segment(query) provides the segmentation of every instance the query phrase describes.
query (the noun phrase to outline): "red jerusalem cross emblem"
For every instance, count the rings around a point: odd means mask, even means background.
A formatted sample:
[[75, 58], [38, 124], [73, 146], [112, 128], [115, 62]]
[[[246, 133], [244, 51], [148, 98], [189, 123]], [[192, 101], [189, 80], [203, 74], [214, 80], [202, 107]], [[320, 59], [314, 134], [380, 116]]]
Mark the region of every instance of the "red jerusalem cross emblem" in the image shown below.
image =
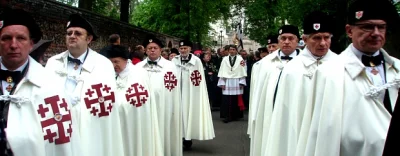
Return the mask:
[[109, 114], [112, 110], [113, 104], [115, 101], [115, 97], [114, 93], [109, 86], [100, 83], [98, 84], [93, 85], [89, 88], [85, 94], [86, 95], [88, 96], [84, 98], [84, 99], [86, 106], [86, 108], [91, 110], [90, 113], [94, 116], [102, 117], [105, 116], [109, 116]]
[[245, 61], [243, 59], [240, 63], [240, 65], [244, 67], [245, 65]]
[[363, 11], [358, 11], [354, 14], [357, 14], [355, 15], [356, 19], [358, 19], [362, 18], [363, 14]]
[[314, 23], [313, 26], [314, 30], [318, 31], [320, 28], [320, 23]]
[[191, 74], [191, 75], [190, 79], [193, 85], [195, 86], [199, 86], [202, 79], [201, 74], [198, 70], [194, 70]]
[[72, 124], [70, 111], [66, 102], [65, 99], [60, 100], [59, 96], [57, 95], [43, 99], [45, 104], [40, 104], [37, 112], [41, 118], [41, 124], [44, 135], [44, 140], [48, 140], [50, 144], [51, 143], [55, 142], [56, 145], [70, 142], [70, 137], [72, 137]]
[[128, 88], [125, 95], [127, 101], [130, 101], [130, 105], [131, 104], [134, 106], [139, 107], [146, 103], [146, 102], [148, 98], [149, 97], [148, 92], [143, 86], [137, 83], [135, 83], [131, 85], [132, 86]]
[[164, 82], [165, 88], [169, 90], [171, 92], [177, 85], [177, 80], [175, 75], [171, 72], [167, 72], [164, 76]]

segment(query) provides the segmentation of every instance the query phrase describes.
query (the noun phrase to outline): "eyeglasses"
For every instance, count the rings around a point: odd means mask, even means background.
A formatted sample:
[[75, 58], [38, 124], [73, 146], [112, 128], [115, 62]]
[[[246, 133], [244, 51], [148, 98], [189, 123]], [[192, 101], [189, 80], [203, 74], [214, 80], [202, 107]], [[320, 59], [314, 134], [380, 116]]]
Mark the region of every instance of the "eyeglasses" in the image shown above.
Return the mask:
[[366, 23], [368, 24], [356, 24], [354, 25], [358, 27], [362, 30], [366, 32], [372, 32], [376, 29], [374, 28], [377, 28], [379, 32], [385, 32], [387, 28], [387, 25], [385, 24], [372, 24]]

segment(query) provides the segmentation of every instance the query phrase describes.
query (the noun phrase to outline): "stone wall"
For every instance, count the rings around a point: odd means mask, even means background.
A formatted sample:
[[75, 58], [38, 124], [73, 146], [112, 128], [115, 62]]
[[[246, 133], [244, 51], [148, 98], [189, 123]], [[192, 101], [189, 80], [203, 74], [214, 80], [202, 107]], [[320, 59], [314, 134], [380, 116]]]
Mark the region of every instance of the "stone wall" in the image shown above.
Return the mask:
[[173, 47], [178, 46], [179, 38], [146, 30], [135, 26], [94, 13], [51, 0], [11, 0], [9, 6], [13, 8], [22, 8], [27, 11], [32, 13], [33, 16], [40, 26], [44, 34], [43, 39], [54, 39], [52, 45], [48, 48], [47, 52], [53, 54], [62, 52], [66, 50], [65, 41], [66, 27], [69, 15], [75, 13], [79, 13], [89, 21], [95, 28], [99, 37], [95, 42], [91, 43], [90, 47], [98, 52], [103, 47], [107, 45], [108, 36], [114, 33], [120, 34], [121, 38], [121, 45], [133, 47], [140, 44], [148, 34], [152, 34], [156, 36], [164, 42], [165, 46], [170, 45]]

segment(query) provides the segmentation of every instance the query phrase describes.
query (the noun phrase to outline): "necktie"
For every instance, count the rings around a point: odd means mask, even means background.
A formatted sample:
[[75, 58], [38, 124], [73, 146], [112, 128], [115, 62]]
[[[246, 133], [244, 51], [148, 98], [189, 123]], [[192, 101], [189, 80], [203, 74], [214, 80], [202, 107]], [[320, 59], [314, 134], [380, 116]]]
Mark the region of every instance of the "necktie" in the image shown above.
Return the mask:
[[284, 60], [289, 60], [289, 62], [292, 58], [293, 57], [287, 56], [281, 56], [281, 59]]
[[157, 62], [153, 61], [148, 61], [148, 64], [151, 65], [157, 65]]
[[368, 67], [372, 67], [377, 66], [381, 64], [382, 64], [383, 58], [383, 57], [381, 54], [377, 56], [372, 56], [362, 55], [362, 56], [361, 60], [364, 65]]
[[82, 63], [79, 59], [71, 58], [73, 57], [68, 57], [68, 62], [71, 62], [78, 65], [81, 65]]

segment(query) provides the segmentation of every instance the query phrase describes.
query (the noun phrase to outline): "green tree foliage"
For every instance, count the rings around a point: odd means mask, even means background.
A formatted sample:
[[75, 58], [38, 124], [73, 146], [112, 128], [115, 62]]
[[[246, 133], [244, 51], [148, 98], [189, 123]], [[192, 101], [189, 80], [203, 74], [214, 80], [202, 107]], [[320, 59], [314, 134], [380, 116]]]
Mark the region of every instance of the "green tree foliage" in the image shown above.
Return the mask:
[[219, 19], [228, 18], [230, 12], [231, 0], [145, 0], [138, 5], [134, 11], [130, 22], [140, 27], [162, 33], [183, 38], [189, 38], [193, 41], [205, 45], [212, 44], [211, 40], [208, 36], [209, 29], [211, 31], [210, 23], [214, 22]]
[[250, 38], [254, 40], [263, 45], [267, 44], [266, 43], [266, 37], [271, 34], [277, 34], [279, 27], [287, 23], [298, 26], [301, 30], [302, 23], [304, 16], [312, 11], [317, 10], [325, 11], [331, 14], [337, 10], [338, 5], [337, 1], [327, 0], [274, 0], [252, 0], [244, 6], [245, 10], [247, 27], [246, 32]]

